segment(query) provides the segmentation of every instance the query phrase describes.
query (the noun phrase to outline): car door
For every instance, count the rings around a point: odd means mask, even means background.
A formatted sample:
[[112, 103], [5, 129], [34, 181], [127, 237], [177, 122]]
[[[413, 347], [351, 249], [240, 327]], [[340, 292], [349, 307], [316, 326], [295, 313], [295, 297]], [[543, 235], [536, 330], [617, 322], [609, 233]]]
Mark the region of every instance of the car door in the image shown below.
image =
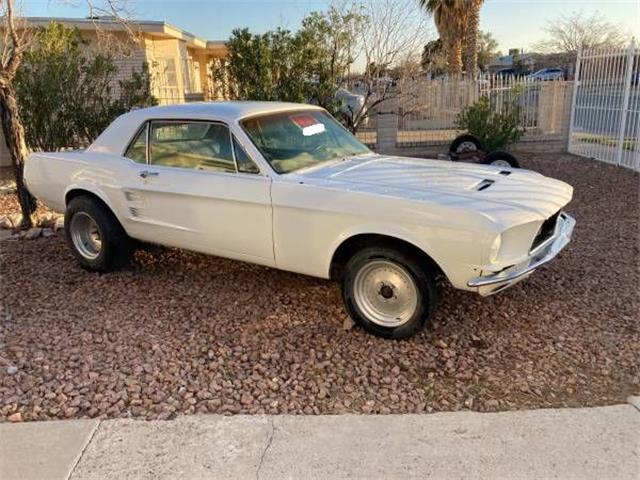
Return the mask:
[[130, 203], [130, 210], [137, 239], [270, 265], [274, 264], [272, 229], [272, 213], [270, 195], [271, 178], [262, 174], [226, 125], [218, 122], [199, 121], [153, 120], [146, 125], [129, 149], [129, 157], [145, 154], [147, 163], [141, 163], [125, 194]]

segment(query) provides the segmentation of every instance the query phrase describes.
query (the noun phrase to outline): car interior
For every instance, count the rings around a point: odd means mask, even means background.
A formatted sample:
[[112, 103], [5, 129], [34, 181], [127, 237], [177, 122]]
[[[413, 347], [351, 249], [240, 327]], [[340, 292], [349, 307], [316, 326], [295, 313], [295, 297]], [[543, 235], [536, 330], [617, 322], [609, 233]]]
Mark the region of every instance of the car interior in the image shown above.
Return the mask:
[[179, 123], [175, 122], [152, 122], [151, 127], [149, 156], [150, 164], [163, 166], [231, 172], [236, 172], [230, 133], [227, 127], [221, 124], [202, 122]]

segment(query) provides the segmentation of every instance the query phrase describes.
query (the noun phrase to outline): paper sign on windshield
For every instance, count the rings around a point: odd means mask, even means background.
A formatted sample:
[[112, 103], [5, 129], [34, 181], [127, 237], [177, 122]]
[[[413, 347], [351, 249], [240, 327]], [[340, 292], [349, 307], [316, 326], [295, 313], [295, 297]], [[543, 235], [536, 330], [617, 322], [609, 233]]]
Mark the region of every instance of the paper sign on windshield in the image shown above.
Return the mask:
[[303, 136], [310, 136], [321, 133], [325, 131], [325, 125], [317, 121], [312, 115], [308, 114], [297, 114], [289, 117], [291, 121], [299, 127], [302, 131]]

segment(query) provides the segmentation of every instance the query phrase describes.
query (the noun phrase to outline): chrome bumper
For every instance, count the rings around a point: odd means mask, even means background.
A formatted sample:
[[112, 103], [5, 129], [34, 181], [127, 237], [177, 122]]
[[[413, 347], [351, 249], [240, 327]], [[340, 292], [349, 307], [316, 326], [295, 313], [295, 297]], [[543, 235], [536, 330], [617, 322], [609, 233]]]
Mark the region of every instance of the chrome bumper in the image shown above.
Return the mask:
[[[538, 248], [527, 261], [509, 268], [500, 272], [474, 278], [466, 284], [470, 287], [479, 287], [479, 292], [483, 295], [489, 295], [498, 291], [506, 288], [529, 276], [534, 270], [547, 263], [557, 256], [560, 251], [569, 243], [575, 224], [575, 219], [563, 212], [559, 215], [553, 235], [545, 244], [543, 248]], [[481, 288], [490, 286], [492, 288]]]

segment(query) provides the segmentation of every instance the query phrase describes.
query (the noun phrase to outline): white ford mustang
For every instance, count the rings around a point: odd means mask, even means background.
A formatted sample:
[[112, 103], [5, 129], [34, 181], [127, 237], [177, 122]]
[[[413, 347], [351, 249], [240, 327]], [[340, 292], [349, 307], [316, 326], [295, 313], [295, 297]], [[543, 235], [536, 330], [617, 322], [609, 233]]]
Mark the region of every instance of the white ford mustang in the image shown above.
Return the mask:
[[530, 171], [440, 161], [379, 155], [370, 151], [320, 108], [306, 105], [263, 102], [225, 102], [189, 104], [136, 110], [117, 118], [85, 152], [35, 153], [26, 162], [25, 176], [29, 191], [52, 209], [64, 211], [67, 241], [78, 262], [87, 269], [104, 272], [120, 268], [127, 262], [138, 240], [251, 262], [311, 276], [340, 279], [346, 308], [357, 323], [366, 330], [380, 336], [397, 338], [408, 337], [426, 324], [436, 309], [435, 277], [443, 274], [454, 287], [489, 295], [513, 285], [556, 256], [568, 243], [576, 221], [562, 210], [572, 197], [572, 186]]

